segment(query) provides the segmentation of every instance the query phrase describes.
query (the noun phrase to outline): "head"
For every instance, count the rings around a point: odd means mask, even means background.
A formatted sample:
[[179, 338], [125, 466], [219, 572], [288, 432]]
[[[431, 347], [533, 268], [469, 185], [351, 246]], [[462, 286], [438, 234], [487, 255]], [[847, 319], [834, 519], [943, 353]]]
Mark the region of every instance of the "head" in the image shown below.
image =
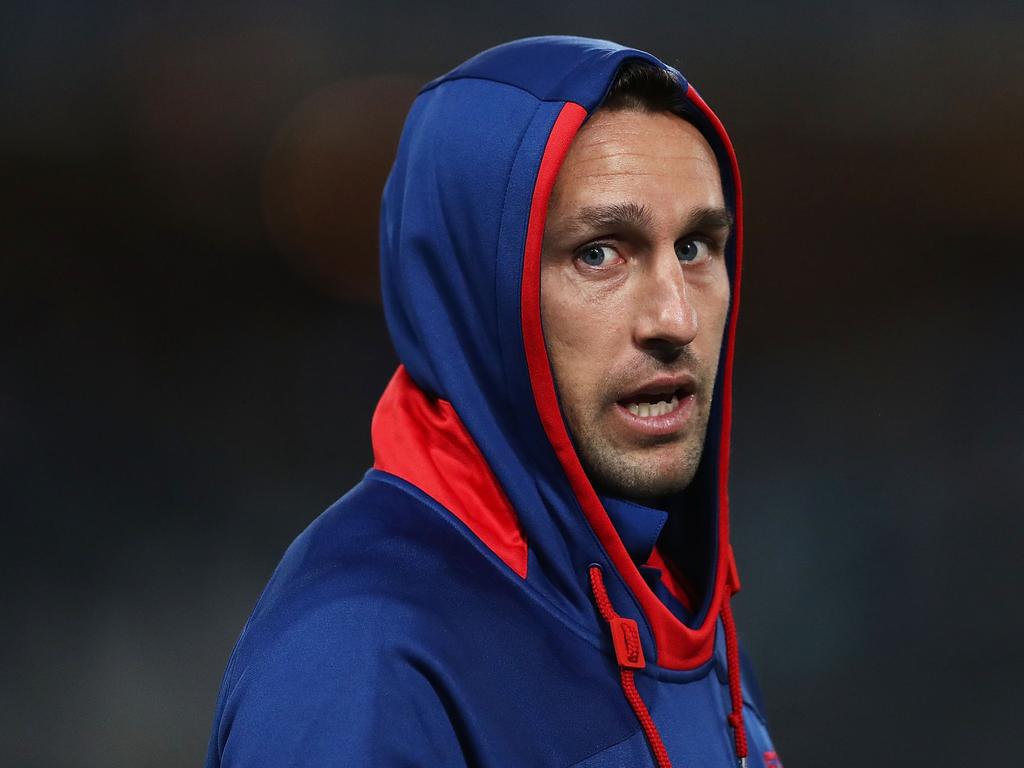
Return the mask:
[[541, 267], [541, 307], [544, 335], [563, 412], [585, 471], [599, 492], [649, 502], [680, 492], [694, 479], [703, 450], [731, 291], [724, 255], [733, 220], [726, 206], [716, 156], [699, 131], [682, 117], [682, 91], [669, 73], [646, 64], [631, 63], [622, 68], [603, 103], [577, 133], [557, 177], [548, 208]]

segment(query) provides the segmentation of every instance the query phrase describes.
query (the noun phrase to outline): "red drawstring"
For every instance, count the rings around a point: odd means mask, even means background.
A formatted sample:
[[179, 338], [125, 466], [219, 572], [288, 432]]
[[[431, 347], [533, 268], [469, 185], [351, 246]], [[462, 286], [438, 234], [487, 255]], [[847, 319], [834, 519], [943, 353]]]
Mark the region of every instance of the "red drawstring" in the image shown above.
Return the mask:
[[[603, 575], [599, 566], [593, 564], [589, 570], [591, 586], [600, 615], [609, 625], [620, 670], [621, 684], [626, 698], [638, 718], [659, 768], [671, 768], [671, 762], [656, 726], [636, 687], [633, 670], [645, 666], [638, 628], [635, 621], [619, 616], [612, 606], [603, 581]], [[734, 732], [736, 753], [740, 768], [745, 768], [748, 749], [745, 730], [738, 643], [731, 605], [732, 587], [726, 583], [721, 611], [725, 634], [727, 665], [727, 673], [732, 709], [728, 721]]]
[[635, 621], [619, 616], [613, 609], [603, 581], [603, 575], [599, 566], [593, 565], [589, 571], [591, 585], [598, 609], [602, 617], [609, 624], [620, 670], [620, 678], [623, 691], [641, 725], [656, 761], [658, 768], [671, 768], [671, 762], [656, 726], [635, 684], [633, 670], [645, 666], [638, 628]]
[[739, 652], [735, 624], [731, 607], [732, 586], [726, 583], [721, 613], [724, 627], [728, 670], [728, 679], [732, 708], [728, 720], [734, 731], [736, 753], [741, 767], [745, 766], [748, 752], [743, 712], [743, 702], [741, 685]]

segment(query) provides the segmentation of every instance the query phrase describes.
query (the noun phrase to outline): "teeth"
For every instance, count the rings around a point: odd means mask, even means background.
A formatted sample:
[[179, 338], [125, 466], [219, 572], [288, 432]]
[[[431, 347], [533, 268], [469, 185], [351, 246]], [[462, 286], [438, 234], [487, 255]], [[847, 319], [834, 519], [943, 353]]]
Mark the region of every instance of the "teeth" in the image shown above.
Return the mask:
[[633, 414], [644, 418], [665, 415], [675, 410], [679, 403], [678, 397], [674, 395], [669, 402], [663, 400], [656, 403], [630, 403], [625, 407]]

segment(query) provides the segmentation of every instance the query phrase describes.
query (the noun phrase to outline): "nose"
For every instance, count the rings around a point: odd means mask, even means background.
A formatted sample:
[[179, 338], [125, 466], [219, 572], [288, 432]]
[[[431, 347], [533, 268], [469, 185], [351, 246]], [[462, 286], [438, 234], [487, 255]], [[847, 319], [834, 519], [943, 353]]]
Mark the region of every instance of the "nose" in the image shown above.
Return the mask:
[[634, 339], [637, 346], [661, 358], [673, 359], [683, 348], [695, 339], [698, 329], [698, 317], [696, 309], [689, 296], [683, 267], [676, 256], [673, 245], [653, 255], [637, 284], [638, 292], [634, 305], [635, 309]]

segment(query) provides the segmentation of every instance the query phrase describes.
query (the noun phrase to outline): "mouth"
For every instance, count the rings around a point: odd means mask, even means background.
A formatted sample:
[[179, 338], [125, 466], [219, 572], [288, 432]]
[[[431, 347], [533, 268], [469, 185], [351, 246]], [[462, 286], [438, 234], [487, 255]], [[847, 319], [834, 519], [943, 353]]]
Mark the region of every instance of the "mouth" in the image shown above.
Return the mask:
[[617, 404], [634, 415], [643, 418], [662, 416], [677, 409], [682, 401], [692, 396], [696, 391], [696, 384], [692, 376], [680, 376], [676, 377], [663, 377], [644, 384], [618, 400]]
[[662, 416], [673, 411], [678, 407], [680, 400], [679, 391], [674, 391], [670, 393], [642, 393], [634, 399], [619, 402], [620, 405], [636, 416], [643, 418]]
[[665, 436], [679, 432], [688, 422], [693, 411], [696, 398], [696, 381], [690, 376], [661, 378], [648, 382], [617, 400], [614, 409], [621, 421], [630, 431], [655, 436]]

